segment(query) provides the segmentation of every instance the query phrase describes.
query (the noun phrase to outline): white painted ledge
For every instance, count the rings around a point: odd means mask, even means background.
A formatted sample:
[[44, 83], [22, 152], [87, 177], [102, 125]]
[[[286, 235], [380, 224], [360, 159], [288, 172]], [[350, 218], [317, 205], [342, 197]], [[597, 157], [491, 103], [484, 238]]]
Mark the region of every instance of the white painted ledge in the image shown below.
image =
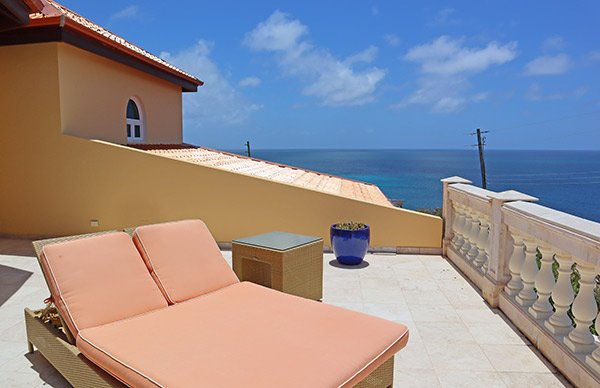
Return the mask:
[[582, 218], [563, 212], [529, 202], [518, 201], [503, 205], [507, 208], [525, 215], [536, 220], [562, 228], [597, 241], [600, 243], [600, 223]]

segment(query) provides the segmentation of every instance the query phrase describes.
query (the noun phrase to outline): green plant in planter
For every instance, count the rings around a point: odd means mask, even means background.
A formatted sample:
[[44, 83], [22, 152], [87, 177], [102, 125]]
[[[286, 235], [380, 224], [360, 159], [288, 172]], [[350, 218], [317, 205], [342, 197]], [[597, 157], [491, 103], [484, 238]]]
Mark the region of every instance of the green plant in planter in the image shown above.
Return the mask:
[[354, 231], [355, 230], [359, 230], [367, 228], [367, 225], [363, 223], [351, 221], [348, 222], [335, 224], [334, 226], [339, 229], [346, 230]]

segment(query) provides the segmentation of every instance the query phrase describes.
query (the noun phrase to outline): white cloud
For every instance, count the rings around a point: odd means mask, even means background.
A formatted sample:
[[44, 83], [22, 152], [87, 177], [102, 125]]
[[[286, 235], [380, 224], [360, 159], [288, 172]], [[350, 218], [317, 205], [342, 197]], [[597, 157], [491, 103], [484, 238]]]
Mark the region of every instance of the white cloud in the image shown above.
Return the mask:
[[114, 20], [133, 19], [139, 16], [139, 6], [137, 5], [130, 5], [118, 11], [110, 16], [110, 20]]
[[572, 95], [575, 97], [583, 97], [589, 91], [589, 87], [587, 86], [581, 86], [579, 87], [578, 87], [572, 91]]
[[401, 41], [399, 37], [397, 35], [393, 34], [386, 34], [384, 37], [384, 39], [389, 46], [393, 47], [397, 47], [400, 45]]
[[528, 88], [525, 95], [529, 100], [536, 101], [559, 100], [573, 97], [578, 98], [584, 96], [588, 91], [590, 87], [584, 86], [580, 86], [574, 89], [565, 91], [548, 93], [537, 83], [533, 83]]
[[526, 64], [525, 69], [525, 75], [557, 75], [565, 73], [569, 70], [572, 64], [570, 57], [566, 54], [562, 53], [553, 56], [551, 55], [538, 57]]
[[346, 59], [342, 62], [348, 66], [358, 63], [371, 63], [376, 57], [378, 53], [378, 48], [374, 46], [370, 46], [364, 50], [354, 54], [346, 58]]
[[298, 42], [301, 37], [307, 33], [308, 28], [297, 20], [289, 20], [286, 14], [276, 10], [267, 20], [258, 24], [256, 28], [247, 34], [243, 42], [254, 51], [289, 51], [297, 47], [302, 50], [306, 48], [307, 44]]
[[559, 51], [564, 49], [566, 45], [566, 41], [561, 36], [555, 35], [544, 40], [542, 44], [542, 50], [547, 52], [550, 51]]
[[371, 13], [373, 16], [377, 16], [379, 14], [379, 10], [377, 6], [372, 6], [371, 9]]
[[443, 97], [434, 104], [433, 109], [436, 112], [444, 113], [453, 112], [463, 107], [465, 103], [465, 98], [449, 97]]
[[595, 50], [590, 52], [589, 52], [587, 56], [590, 61], [595, 62], [600, 62], [600, 50]]
[[238, 82], [239, 87], [256, 87], [260, 85], [261, 83], [261, 79], [257, 77], [245, 77]]
[[348, 105], [359, 105], [373, 101], [378, 84], [385, 76], [385, 71], [375, 67], [359, 69], [357, 65], [369, 63], [373, 61], [377, 53], [377, 48], [372, 46], [362, 51], [343, 59], [336, 58], [326, 49], [314, 46], [305, 39], [309, 29], [298, 20], [293, 20], [288, 15], [276, 10], [268, 19], [258, 24], [255, 29], [247, 33], [243, 43], [254, 51], [263, 51], [275, 53], [278, 64], [286, 76], [298, 76], [307, 85], [301, 90], [304, 95], [317, 97], [325, 105], [335, 106]]
[[183, 101], [184, 107], [184, 116], [192, 126], [200, 128], [217, 123], [229, 125], [242, 123], [253, 110], [261, 109], [258, 105], [249, 103], [231, 84], [226, 75], [224, 75], [210, 56], [214, 43], [203, 40], [199, 40], [194, 46], [173, 54], [166, 52], [161, 53], [161, 57], [171, 63], [197, 76], [204, 81], [204, 85], [198, 88], [198, 93], [184, 93]]
[[488, 92], [482, 92], [478, 93], [473, 96], [472, 97], [472, 101], [478, 102], [486, 100], [489, 96], [491, 94]]
[[400, 108], [413, 104], [430, 105], [433, 112], [451, 112], [459, 110], [470, 102], [477, 102], [485, 100], [488, 96], [488, 92], [480, 92], [473, 95], [468, 94], [469, 84], [469, 77], [474, 74], [482, 72], [495, 65], [500, 65], [512, 61], [517, 55], [516, 48], [518, 43], [512, 42], [503, 45], [493, 41], [488, 43], [485, 47], [477, 48], [464, 47], [464, 39], [452, 39], [446, 36], [441, 36], [431, 42], [411, 48], [405, 55], [404, 59], [418, 64], [421, 75], [417, 81], [418, 86], [417, 90], [393, 107]]
[[437, 13], [433, 19], [429, 24], [431, 26], [453, 26], [458, 25], [462, 22], [459, 19], [454, 17], [456, 10], [451, 8], [446, 8], [437, 12]]
[[418, 80], [419, 88], [405, 99], [392, 106], [392, 108], [401, 109], [411, 105], [429, 105], [432, 112], [441, 113], [449, 113], [461, 110], [470, 102], [480, 102], [488, 98], [489, 93], [482, 92], [472, 95], [468, 93], [468, 82], [466, 78], [462, 77], [443, 77], [434, 76], [430, 77], [422, 77]]
[[485, 48], [467, 48], [462, 46], [462, 40], [453, 40], [446, 36], [442, 36], [430, 43], [414, 47], [405, 55], [405, 59], [415, 62], [420, 63], [422, 72], [425, 73], [443, 75], [451, 75], [468, 72], [480, 72], [485, 70], [492, 65], [505, 63], [514, 59], [516, 55], [516, 43], [512, 42], [504, 45], [500, 45], [496, 42], [490, 42]]

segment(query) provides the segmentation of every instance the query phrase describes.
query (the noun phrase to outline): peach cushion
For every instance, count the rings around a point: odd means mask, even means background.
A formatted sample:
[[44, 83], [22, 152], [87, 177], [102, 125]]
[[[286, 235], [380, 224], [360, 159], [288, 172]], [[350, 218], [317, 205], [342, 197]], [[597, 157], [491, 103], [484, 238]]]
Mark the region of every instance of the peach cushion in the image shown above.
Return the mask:
[[83, 329], [116, 321], [167, 306], [165, 299], [151, 277], [129, 236], [125, 233], [112, 233], [43, 246], [41, 258], [41, 265], [57, 308], [75, 337]]
[[186, 220], [138, 227], [135, 231], [133, 239], [153, 277], [170, 304], [181, 302], [214, 290], [239, 282], [238, 278], [224, 259], [214, 239], [204, 222], [197, 220]]
[[130, 386], [201, 387], [349, 387], [357, 383], [406, 345], [409, 333], [405, 326], [368, 315], [289, 295], [244, 281], [209, 294], [126, 320], [83, 330], [77, 341], [77, 346], [87, 358]]

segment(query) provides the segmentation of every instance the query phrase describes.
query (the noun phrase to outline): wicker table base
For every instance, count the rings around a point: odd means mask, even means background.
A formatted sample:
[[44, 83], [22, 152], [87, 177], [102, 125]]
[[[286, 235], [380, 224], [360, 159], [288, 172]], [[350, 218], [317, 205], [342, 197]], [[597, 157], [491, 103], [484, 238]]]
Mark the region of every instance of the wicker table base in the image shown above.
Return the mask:
[[315, 238], [314, 241], [287, 249], [274, 249], [268, 246], [252, 245], [245, 243], [240, 240], [233, 241], [232, 248], [233, 268], [240, 280], [252, 282], [290, 294], [316, 300], [321, 300], [323, 296], [323, 240]]

